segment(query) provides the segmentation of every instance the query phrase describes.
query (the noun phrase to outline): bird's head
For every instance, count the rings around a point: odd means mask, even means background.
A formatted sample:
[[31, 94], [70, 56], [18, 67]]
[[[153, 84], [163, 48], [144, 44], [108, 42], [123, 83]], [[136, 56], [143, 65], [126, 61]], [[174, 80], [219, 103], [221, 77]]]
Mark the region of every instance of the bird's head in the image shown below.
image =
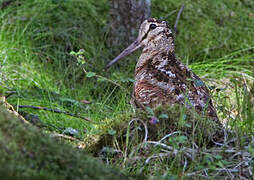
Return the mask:
[[142, 47], [146, 47], [147, 46], [151, 43], [153, 43], [160, 39], [163, 37], [171, 39], [173, 43], [173, 36], [172, 32], [169, 28], [166, 21], [158, 20], [154, 18], [152, 18], [145, 20], [141, 25], [139, 30], [139, 34], [137, 39], [124, 50], [115, 58], [110, 62], [106, 65], [105, 69], [107, 69], [119, 60], [124, 57], [128, 55], [138, 49]]

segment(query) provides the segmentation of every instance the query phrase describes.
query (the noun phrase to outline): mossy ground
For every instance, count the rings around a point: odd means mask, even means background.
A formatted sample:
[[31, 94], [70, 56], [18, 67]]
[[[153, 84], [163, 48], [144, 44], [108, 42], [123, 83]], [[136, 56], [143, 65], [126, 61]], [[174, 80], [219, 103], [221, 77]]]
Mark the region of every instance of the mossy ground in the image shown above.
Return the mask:
[[[107, 72], [103, 72], [104, 65], [117, 54], [111, 54], [122, 49], [114, 50], [106, 43], [108, 31], [109, 5], [106, 0], [97, 1], [87, 0], [68, 1], [64, 0], [16, 0], [5, 8], [0, 10], [0, 92], [7, 96], [7, 101], [13, 105], [17, 111], [36, 115], [43, 124], [42, 130], [53, 131], [61, 134], [69, 127], [78, 130], [77, 139], [81, 141], [88, 138], [107, 134], [110, 138], [120, 133], [117, 127], [120, 123], [121, 130], [128, 127], [128, 122], [136, 116], [129, 103], [133, 80], [133, 71], [138, 53], [131, 55]], [[178, 25], [178, 32], [176, 36], [176, 54], [183, 62], [191, 67], [195, 73], [202, 77], [213, 93], [213, 99], [219, 115], [236, 133], [236, 140], [229, 146], [238, 150], [236, 153], [244, 149], [253, 130], [253, 106], [251, 101], [250, 86], [254, 79], [252, 74], [253, 66], [254, 44], [253, 40], [254, 34], [253, 28], [254, 20], [253, 10], [254, 4], [252, 0], [230, 1], [211, 0], [179, 1], [166, 0], [162, 1], [154, 0], [152, 4], [152, 17], [166, 19], [173, 28], [177, 12], [183, 2], [186, 4]], [[226, 162], [212, 157], [211, 161], [204, 161], [196, 155], [187, 171], [181, 158], [175, 158], [170, 160], [155, 158], [154, 164], [144, 164], [144, 161], [135, 161], [136, 167], [132, 164], [128, 165], [128, 153], [134, 151], [134, 144], [142, 141], [143, 133], [135, 143], [129, 143], [127, 137], [122, 140], [129, 145], [120, 150], [124, 153], [118, 160], [111, 160], [128, 172], [136, 173], [155, 174], [183, 177], [194, 172], [194, 166], [208, 168], [228, 167]], [[68, 115], [39, 110], [19, 108], [19, 105], [41, 106], [73, 113], [88, 117], [97, 123], [91, 123]], [[183, 142], [180, 149], [188, 146], [185, 139], [182, 135], [173, 140], [179, 149], [179, 142]], [[77, 52], [81, 49], [85, 49], [81, 61], [69, 53], [72, 51]], [[246, 152], [252, 153], [253, 146], [251, 143]], [[229, 176], [234, 172], [219, 171]], [[238, 162], [233, 159], [228, 162], [232, 165]], [[91, 101], [91, 104], [85, 104], [83, 100]], [[162, 132], [158, 138], [163, 136], [167, 132]], [[137, 158], [142, 158], [142, 154], [138, 154]], [[93, 72], [88, 75], [83, 71]], [[114, 148], [117, 143], [117, 138], [114, 142]], [[157, 167], [164, 167], [158, 171]], [[213, 171], [214, 178], [217, 171]], [[198, 169], [195, 175], [199, 176]], [[182, 130], [178, 127], [175, 131]], [[28, 175], [31, 171], [25, 171]]]
[[103, 163], [92, 157], [85, 152], [77, 149], [60, 141], [51, 138], [46, 134], [41, 132], [41, 130], [29, 124], [25, 123], [12, 113], [7, 111], [5, 107], [1, 104], [0, 107], [0, 151], [1, 155], [0, 160], [0, 175], [6, 179], [80, 179], [129, 179], [117, 170], [109, 167], [105, 167]]

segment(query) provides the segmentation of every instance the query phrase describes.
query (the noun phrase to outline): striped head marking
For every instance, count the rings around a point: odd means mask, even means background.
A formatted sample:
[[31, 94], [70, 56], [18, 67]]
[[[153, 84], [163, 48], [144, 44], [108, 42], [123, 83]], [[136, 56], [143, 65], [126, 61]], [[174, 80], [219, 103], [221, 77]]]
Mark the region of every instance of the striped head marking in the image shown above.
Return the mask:
[[163, 21], [152, 18], [146, 20], [141, 24], [140, 28], [139, 33], [137, 40], [140, 42], [141, 46], [146, 46], [149, 42], [154, 40], [154, 39], [158, 38], [163, 35], [166, 34], [167, 34], [173, 38], [173, 36], [172, 32], [169, 28], [166, 21]]
[[124, 50], [104, 68], [107, 69], [112, 65], [122, 58], [128, 55], [138, 49], [142, 47], [143, 47], [147, 46], [150, 42], [155, 40], [163, 36], [167, 38], [171, 38], [173, 42], [173, 34], [171, 30], [169, 28], [166, 21], [158, 20], [154, 18], [152, 18], [145, 20], [141, 25], [139, 30], [139, 34], [136, 40]]

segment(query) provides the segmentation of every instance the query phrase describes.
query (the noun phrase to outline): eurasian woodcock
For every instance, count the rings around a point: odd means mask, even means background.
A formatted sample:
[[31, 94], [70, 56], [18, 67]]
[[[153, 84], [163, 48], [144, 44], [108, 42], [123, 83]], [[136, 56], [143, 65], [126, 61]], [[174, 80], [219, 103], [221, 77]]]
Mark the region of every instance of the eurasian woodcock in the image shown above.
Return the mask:
[[179, 60], [175, 57], [174, 36], [166, 21], [158, 20], [154, 18], [151, 18], [146, 20], [141, 24], [138, 37], [131, 45], [124, 50], [106, 66], [106, 69], [119, 60], [129, 54], [141, 47], [144, 49], [137, 63], [135, 71], [135, 81], [133, 95], [131, 102], [135, 107], [149, 107], [154, 108], [160, 105], [164, 105], [185, 104], [187, 108], [192, 108], [194, 107], [197, 112], [202, 113], [206, 112], [207, 116], [219, 123], [217, 114], [210, 97], [208, 89], [200, 78]]

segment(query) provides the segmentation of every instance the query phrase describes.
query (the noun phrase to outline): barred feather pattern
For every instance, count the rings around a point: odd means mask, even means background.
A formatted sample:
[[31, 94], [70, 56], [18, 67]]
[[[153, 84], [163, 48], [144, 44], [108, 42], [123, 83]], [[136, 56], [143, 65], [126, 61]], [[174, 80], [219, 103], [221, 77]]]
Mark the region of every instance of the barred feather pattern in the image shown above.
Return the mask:
[[159, 21], [155, 19], [148, 19], [141, 26], [140, 33], [149, 25], [155, 22], [157, 26], [164, 27], [146, 35], [146, 40], [143, 44], [143, 50], [135, 69], [135, 82], [134, 86], [132, 104], [137, 107], [141, 105], [146, 107], [147, 106], [154, 108], [160, 105], [167, 105], [182, 104], [189, 108], [194, 108], [199, 113], [207, 113], [208, 116], [218, 122], [219, 122], [216, 111], [212, 103], [209, 93], [209, 91], [202, 80], [193, 72], [179, 60], [175, 57], [174, 39], [172, 31], [169, 28], [165, 21]]

